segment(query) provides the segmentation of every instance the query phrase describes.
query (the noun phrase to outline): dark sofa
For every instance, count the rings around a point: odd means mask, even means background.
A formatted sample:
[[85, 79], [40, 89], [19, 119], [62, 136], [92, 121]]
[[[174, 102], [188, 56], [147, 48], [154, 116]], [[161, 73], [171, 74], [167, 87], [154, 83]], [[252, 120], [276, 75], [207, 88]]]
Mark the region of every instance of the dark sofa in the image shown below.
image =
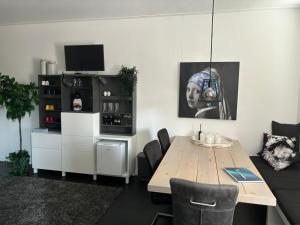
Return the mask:
[[291, 225], [300, 225], [300, 163], [295, 163], [287, 168], [283, 170], [279, 171], [275, 171], [272, 167], [268, 165], [266, 161], [259, 156], [252, 156], [251, 159], [254, 164], [261, 174], [277, 199], [277, 203], [280, 208]]

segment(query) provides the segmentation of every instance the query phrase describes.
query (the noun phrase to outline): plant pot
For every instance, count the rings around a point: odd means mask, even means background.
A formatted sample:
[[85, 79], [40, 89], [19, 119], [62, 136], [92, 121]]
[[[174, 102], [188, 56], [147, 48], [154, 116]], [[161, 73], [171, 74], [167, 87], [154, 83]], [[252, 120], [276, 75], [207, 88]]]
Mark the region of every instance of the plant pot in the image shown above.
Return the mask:
[[25, 176], [29, 174], [29, 165], [30, 157], [27, 151], [25, 150], [20, 150], [17, 152], [13, 152], [8, 154], [10, 155], [6, 158], [10, 160], [10, 175], [17, 176]]

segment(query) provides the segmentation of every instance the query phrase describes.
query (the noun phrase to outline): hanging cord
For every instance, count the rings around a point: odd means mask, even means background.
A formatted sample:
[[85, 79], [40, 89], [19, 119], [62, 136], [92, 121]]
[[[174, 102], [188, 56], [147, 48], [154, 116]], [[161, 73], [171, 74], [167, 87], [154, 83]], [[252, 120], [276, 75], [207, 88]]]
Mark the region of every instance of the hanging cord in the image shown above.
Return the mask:
[[214, 0], [213, 0], [212, 7], [212, 13], [211, 22], [212, 20], [211, 25], [211, 41], [210, 45], [211, 43], [210, 50], [210, 67], [209, 65], [210, 70], [209, 83], [208, 85], [210, 89], [211, 85], [211, 76], [212, 62], [212, 58], [213, 42], [213, 37], [214, 21]]

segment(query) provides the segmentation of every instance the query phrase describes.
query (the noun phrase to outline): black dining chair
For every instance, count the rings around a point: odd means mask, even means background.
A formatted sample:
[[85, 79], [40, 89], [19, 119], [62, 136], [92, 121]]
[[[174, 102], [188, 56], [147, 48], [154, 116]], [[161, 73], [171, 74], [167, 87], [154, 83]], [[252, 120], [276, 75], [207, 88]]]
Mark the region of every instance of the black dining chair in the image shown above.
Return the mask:
[[[143, 151], [148, 162], [151, 174], [152, 175], [154, 174], [161, 161], [162, 157], [163, 157], [162, 154], [159, 142], [156, 140], [154, 140], [145, 145]], [[151, 201], [155, 204], [163, 204], [170, 205], [172, 200], [171, 195], [169, 194], [151, 192]], [[158, 212], [156, 215], [158, 216], [169, 217], [169, 214]]]
[[154, 140], [145, 145], [143, 151], [148, 162], [150, 170], [152, 170], [151, 171], [152, 176], [159, 165], [160, 162], [162, 158], [162, 151], [161, 151], [159, 142], [156, 140]]
[[[197, 183], [181, 179], [172, 178], [170, 181], [172, 195], [173, 221], [173, 225], [232, 225], [233, 221], [234, 212], [237, 200], [238, 193], [239, 191], [237, 186], [233, 185], [217, 185]], [[165, 216], [157, 213], [151, 225], [155, 224], [159, 216]]]
[[162, 151], [162, 154], [165, 155], [165, 154], [169, 148], [170, 146], [170, 140], [168, 132], [166, 128], [162, 128], [164, 129], [159, 130], [157, 134], [158, 140], [159, 140]]

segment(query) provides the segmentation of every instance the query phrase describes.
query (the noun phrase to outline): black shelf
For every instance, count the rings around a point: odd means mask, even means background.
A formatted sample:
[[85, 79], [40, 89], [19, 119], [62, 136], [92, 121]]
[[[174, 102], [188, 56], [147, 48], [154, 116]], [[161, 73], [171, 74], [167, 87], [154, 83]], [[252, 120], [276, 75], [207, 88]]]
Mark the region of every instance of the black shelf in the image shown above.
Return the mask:
[[38, 97], [43, 98], [57, 99], [61, 99], [61, 95], [41, 95]]
[[59, 85], [52, 85], [48, 84], [50, 85], [42, 85], [39, 87], [44, 88], [59, 88], [60, 90], [61, 86]]
[[[38, 77], [39, 91], [39, 118], [40, 128], [47, 128], [50, 130], [60, 131], [61, 129], [61, 113], [60, 115], [61, 109], [61, 76], [59, 75], [39, 75]], [[46, 110], [45, 107], [47, 105], [52, 105], [54, 106], [54, 110]], [[53, 121], [53, 123], [46, 123], [45, 121], [47, 117], [50, 117]], [[43, 85], [41, 84], [46, 81], [50, 84], [48, 85]], [[54, 94], [50, 94], [51, 93], [56, 93]]]
[[61, 113], [61, 110], [45, 110], [44, 108], [44, 112], [47, 113]]
[[71, 87], [72, 89], [77, 90], [90, 90], [90, 87]]
[[[100, 82], [100, 134], [132, 135], [136, 133], [136, 94], [135, 90], [130, 96], [126, 92], [126, 88], [118, 75], [101, 75], [100, 79], [106, 82]], [[104, 96], [105, 92], [110, 92], [111, 96]], [[116, 121], [121, 125], [110, 125], [110, 123], [114, 123]], [[118, 110], [116, 113], [115, 111], [118, 106]]]
[[121, 127], [128, 128], [132, 128], [132, 125], [109, 125], [103, 124], [100, 126], [107, 127]]
[[[95, 75], [87, 74], [76, 74], [72, 75], [63, 75], [62, 78], [62, 112], [85, 113], [94, 113], [99, 112], [99, 94], [100, 96], [99, 87], [99, 81]], [[82, 111], [74, 111], [72, 106], [73, 102], [74, 95], [79, 95], [82, 101]], [[80, 85], [77, 84], [80, 83]]]
[[73, 113], [93, 113], [95, 112], [80, 110], [82, 111], [70, 111], [72, 110], [66, 111], [62, 110], [62, 112]]
[[133, 112], [128, 113], [130, 112], [101, 112], [101, 114], [109, 114], [107, 115], [111, 114], [115, 115], [116, 114], [126, 115], [127, 114], [131, 115], [132, 113]]
[[[136, 94], [135, 90], [130, 96], [126, 92], [126, 88], [118, 75], [104, 75], [100, 76], [91, 74], [67, 74], [63, 75], [39, 75], [39, 93], [40, 101], [39, 106], [40, 128], [46, 128], [57, 131], [61, 130], [61, 112], [78, 113], [93, 113], [100, 112], [100, 129], [101, 134], [132, 135], [136, 133]], [[73, 102], [73, 97], [79, 93], [82, 101], [82, 111], [74, 111], [72, 106]], [[53, 105], [54, 110], [46, 110], [46, 105]], [[112, 96], [104, 96], [104, 91], [109, 91]], [[54, 123], [46, 123], [49, 119], [54, 121]], [[49, 85], [43, 85], [46, 81]], [[105, 123], [102, 122], [104, 118]], [[106, 111], [104, 112], [104, 107]]]
[[50, 123], [45, 123], [45, 125], [51, 125], [60, 124], [60, 122], [54, 122]]
[[111, 101], [132, 101], [133, 97], [132, 99], [132, 96], [101, 96], [102, 101], [110, 100]]

